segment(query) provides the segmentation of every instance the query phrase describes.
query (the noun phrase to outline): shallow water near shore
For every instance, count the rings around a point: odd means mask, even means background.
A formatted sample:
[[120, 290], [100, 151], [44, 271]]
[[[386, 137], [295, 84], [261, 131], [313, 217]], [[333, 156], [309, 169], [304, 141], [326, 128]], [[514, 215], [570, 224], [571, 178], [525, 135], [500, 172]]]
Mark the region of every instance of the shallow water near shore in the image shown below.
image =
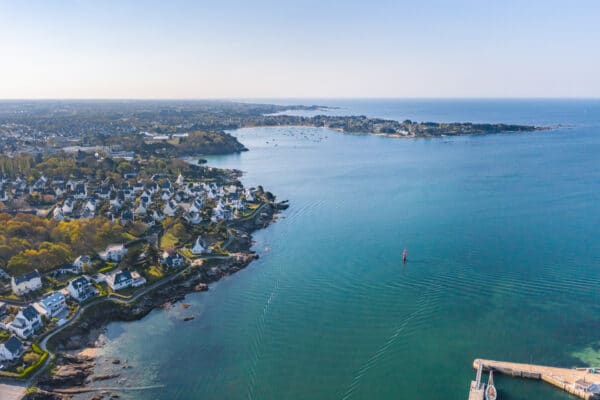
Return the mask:
[[[124, 399], [465, 399], [474, 373], [471, 366], [474, 357], [570, 367], [597, 360], [600, 317], [600, 101], [556, 101], [535, 100], [501, 101], [316, 100], [305, 103], [341, 106], [333, 112], [412, 120], [498, 122], [570, 126], [555, 130], [530, 133], [414, 140], [348, 135], [322, 129], [296, 128], [254, 128], [232, 132], [251, 150], [241, 154], [208, 158], [211, 166], [241, 169], [245, 185], [261, 185], [291, 203], [278, 222], [254, 234], [260, 259], [238, 273], [211, 285], [209, 292], [188, 295], [185, 302], [192, 306], [156, 310], [139, 322], [109, 324], [106, 334], [108, 341], [98, 358], [125, 360], [130, 369], [103, 364], [106, 370], [120, 369], [123, 386], [160, 386], [155, 389], [119, 393]], [[574, 398], [544, 383], [494, 376], [501, 399], [569, 399]], [[408, 249], [408, 263], [402, 264], [402, 249]], [[182, 322], [187, 315], [195, 316], [194, 321]]]

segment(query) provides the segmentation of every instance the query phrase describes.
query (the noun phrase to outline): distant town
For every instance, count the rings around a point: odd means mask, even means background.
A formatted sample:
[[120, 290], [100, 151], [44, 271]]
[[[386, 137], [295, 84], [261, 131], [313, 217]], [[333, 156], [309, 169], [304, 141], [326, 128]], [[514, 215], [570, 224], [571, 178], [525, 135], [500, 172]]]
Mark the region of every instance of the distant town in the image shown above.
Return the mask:
[[[157, 156], [192, 156], [200, 154], [222, 154], [246, 150], [244, 146], [224, 131], [245, 127], [266, 126], [304, 126], [333, 129], [352, 134], [373, 134], [407, 138], [518, 132], [529, 132], [545, 128], [525, 125], [458, 122], [453, 123], [398, 121], [360, 116], [323, 115], [331, 108], [316, 105], [310, 106], [293, 105], [289, 106], [211, 101], [68, 101], [12, 102], [4, 101], [0, 110], [0, 151], [5, 155], [25, 153], [34, 154], [64, 151], [103, 151], [112, 157], [127, 158]], [[312, 112], [319, 115], [305, 116], [285, 114], [292, 111]]]

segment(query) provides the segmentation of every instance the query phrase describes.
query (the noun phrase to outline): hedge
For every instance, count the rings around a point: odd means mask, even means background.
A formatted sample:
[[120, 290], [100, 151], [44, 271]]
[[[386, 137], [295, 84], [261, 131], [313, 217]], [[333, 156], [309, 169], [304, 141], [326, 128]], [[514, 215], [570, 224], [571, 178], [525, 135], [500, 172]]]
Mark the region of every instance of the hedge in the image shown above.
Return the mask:
[[38, 345], [34, 344], [32, 346], [32, 351], [38, 354], [41, 354], [40, 358], [33, 364], [32, 364], [19, 373], [15, 373], [3, 371], [0, 371], [0, 375], [13, 378], [23, 379], [27, 378], [41, 366], [43, 365], [49, 356], [49, 353], [46, 351], [42, 351]]

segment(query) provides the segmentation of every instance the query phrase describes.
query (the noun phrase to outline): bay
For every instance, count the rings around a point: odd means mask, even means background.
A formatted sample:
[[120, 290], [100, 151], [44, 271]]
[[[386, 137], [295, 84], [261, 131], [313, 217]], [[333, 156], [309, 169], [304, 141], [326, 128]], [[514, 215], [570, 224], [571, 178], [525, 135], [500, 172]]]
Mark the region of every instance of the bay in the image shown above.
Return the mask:
[[[139, 322], [109, 324], [103, 356], [125, 358], [133, 368], [127, 372], [127, 385], [159, 387], [120, 393], [125, 399], [464, 399], [467, 395], [474, 357], [565, 366], [600, 363], [600, 307], [598, 292], [600, 272], [600, 100], [533, 100], [270, 100], [265, 102], [321, 104], [341, 107], [327, 112], [421, 121], [466, 121], [563, 125], [558, 129], [533, 133], [409, 140], [342, 133], [321, 129], [284, 127], [243, 129], [232, 132], [251, 151], [240, 154], [208, 158], [211, 166], [242, 169], [244, 185], [261, 185], [292, 204], [279, 221], [254, 235], [260, 258], [245, 270], [212, 285], [209, 292], [187, 296], [191, 309], [156, 310]], [[499, 376], [494, 378], [502, 399], [566, 399], [572, 397], [542, 383]], [[195, 321], [181, 322], [183, 313], [196, 315]], [[406, 247], [409, 260], [405, 265], [400, 258]]]

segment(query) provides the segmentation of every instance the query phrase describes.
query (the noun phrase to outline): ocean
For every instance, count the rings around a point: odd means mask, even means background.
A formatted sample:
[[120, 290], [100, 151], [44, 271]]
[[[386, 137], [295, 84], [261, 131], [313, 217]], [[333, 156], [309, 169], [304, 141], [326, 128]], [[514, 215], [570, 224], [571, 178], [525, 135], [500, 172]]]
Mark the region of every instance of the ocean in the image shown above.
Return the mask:
[[[211, 285], [209, 292], [187, 295], [188, 309], [155, 310], [141, 321], [109, 324], [101, 358], [119, 357], [133, 367], [122, 371], [124, 387], [150, 387], [140, 391], [119, 391], [123, 399], [466, 399], [473, 376], [472, 359], [481, 358], [562, 366], [600, 366], [600, 185], [600, 100], [523, 100], [268, 100], [282, 104], [319, 104], [341, 107], [327, 112], [419, 121], [499, 122], [557, 126], [551, 130], [529, 133], [405, 140], [363, 135], [347, 135], [323, 129], [285, 127], [244, 129], [230, 132], [251, 150], [240, 154], [208, 158], [211, 166], [241, 169], [245, 186], [262, 185], [291, 206], [275, 224], [255, 233], [255, 248], [261, 257], [244, 270]], [[544, 383], [494, 376], [501, 399], [570, 399], [574, 398]], [[183, 315], [195, 315], [194, 321], [182, 322]], [[408, 263], [401, 262], [404, 248], [408, 254]]]

